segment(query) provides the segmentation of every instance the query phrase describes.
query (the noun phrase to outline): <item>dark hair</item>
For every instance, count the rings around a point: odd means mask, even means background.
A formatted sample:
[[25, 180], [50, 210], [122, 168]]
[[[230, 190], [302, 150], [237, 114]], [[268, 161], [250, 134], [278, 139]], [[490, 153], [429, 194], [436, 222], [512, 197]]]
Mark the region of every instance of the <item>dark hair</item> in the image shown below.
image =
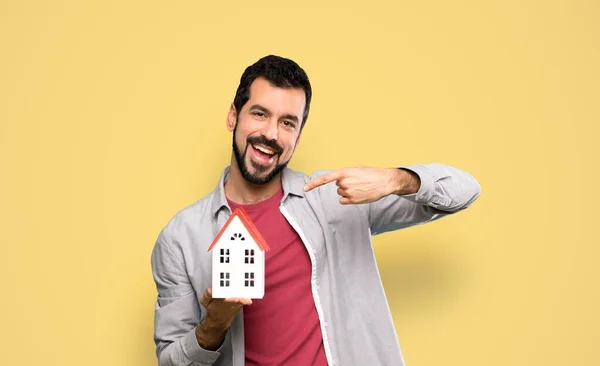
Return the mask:
[[302, 120], [301, 129], [303, 128], [308, 117], [312, 95], [312, 91], [309, 79], [304, 70], [295, 62], [289, 59], [273, 55], [269, 55], [260, 59], [252, 65], [247, 67], [241, 77], [239, 85], [233, 103], [238, 114], [250, 97], [250, 87], [255, 79], [262, 77], [269, 81], [273, 86], [283, 88], [301, 88], [304, 90], [306, 99], [304, 113]]

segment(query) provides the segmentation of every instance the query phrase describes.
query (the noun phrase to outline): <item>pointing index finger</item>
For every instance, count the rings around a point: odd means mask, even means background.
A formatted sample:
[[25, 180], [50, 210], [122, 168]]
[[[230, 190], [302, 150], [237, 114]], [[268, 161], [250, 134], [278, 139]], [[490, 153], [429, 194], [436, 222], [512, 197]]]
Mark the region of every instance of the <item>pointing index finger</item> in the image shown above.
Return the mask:
[[338, 170], [321, 176], [316, 178], [309, 182], [304, 186], [304, 191], [307, 192], [315, 188], [323, 185], [337, 180], [341, 178], [341, 171]]

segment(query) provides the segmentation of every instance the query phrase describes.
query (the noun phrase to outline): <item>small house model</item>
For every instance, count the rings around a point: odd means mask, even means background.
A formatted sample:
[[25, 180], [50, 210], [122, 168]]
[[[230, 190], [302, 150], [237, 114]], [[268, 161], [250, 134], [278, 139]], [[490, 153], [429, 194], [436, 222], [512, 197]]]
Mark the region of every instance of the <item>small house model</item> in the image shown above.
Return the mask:
[[270, 249], [242, 207], [235, 209], [208, 249], [212, 254], [212, 298], [229, 298], [236, 297], [241, 298], [260, 299], [264, 297], [265, 279], [265, 251]]

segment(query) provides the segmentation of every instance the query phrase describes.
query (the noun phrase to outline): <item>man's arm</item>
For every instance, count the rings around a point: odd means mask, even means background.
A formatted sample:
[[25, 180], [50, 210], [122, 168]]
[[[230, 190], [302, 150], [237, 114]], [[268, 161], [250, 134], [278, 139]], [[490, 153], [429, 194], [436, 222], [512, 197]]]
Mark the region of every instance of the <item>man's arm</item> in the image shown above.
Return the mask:
[[154, 338], [156, 346], [156, 351], [160, 366], [174, 366], [196, 364], [211, 365], [218, 359], [229, 335], [227, 323], [211, 321], [211, 317], [205, 316], [201, 323], [202, 316], [197, 296], [188, 278], [181, 253], [170, 242], [168, 237], [163, 230], [159, 236], [153, 250], [151, 260], [153, 274], [158, 293], [155, 309], [155, 325]]
[[340, 204], [366, 204], [372, 235], [403, 228], [435, 220], [469, 207], [480, 195], [480, 185], [471, 174], [450, 166], [436, 163], [408, 167], [390, 168], [357, 167], [341, 169], [318, 177], [306, 184], [305, 192], [323, 185], [335, 181]]
[[390, 193], [379, 200], [369, 204], [369, 219], [372, 235], [400, 229], [433, 221], [466, 209], [480, 196], [481, 190], [480, 184], [471, 174], [451, 166], [437, 163], [423, 165], [403, 166], [394, 169], [396, 177]]

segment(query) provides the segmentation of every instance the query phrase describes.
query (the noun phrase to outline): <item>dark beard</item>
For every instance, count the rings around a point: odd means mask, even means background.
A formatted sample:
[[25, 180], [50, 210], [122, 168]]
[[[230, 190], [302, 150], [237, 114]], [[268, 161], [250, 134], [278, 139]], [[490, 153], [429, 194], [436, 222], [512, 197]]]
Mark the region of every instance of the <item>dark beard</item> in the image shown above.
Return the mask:
[[240, 150], [235, 139], [237, 127], [237, 122], [233, 132], [233, 139], [232, 146], [236, 161], [243, 178], [250, 183], [258, 185], [262, 185], [268, 183], [272, 180], [288, 165], [289, 161], [282, 164], [276, 165], [270, 173], [262, 177], [257, 175], [265, 171], [265, 167], [251, 163], [256, 170], [257, 174], [250, 173], [246, 164], [245, 165], [245, 160], [249, 144], [262, 144], [273, 149], [279, 158], [282, 151], [281, 147], [275, 142], [271, 140], [267, 140], [264, 136], [256, 137], [249, 137], [246, 142], [246, 148], [243, 154]]

